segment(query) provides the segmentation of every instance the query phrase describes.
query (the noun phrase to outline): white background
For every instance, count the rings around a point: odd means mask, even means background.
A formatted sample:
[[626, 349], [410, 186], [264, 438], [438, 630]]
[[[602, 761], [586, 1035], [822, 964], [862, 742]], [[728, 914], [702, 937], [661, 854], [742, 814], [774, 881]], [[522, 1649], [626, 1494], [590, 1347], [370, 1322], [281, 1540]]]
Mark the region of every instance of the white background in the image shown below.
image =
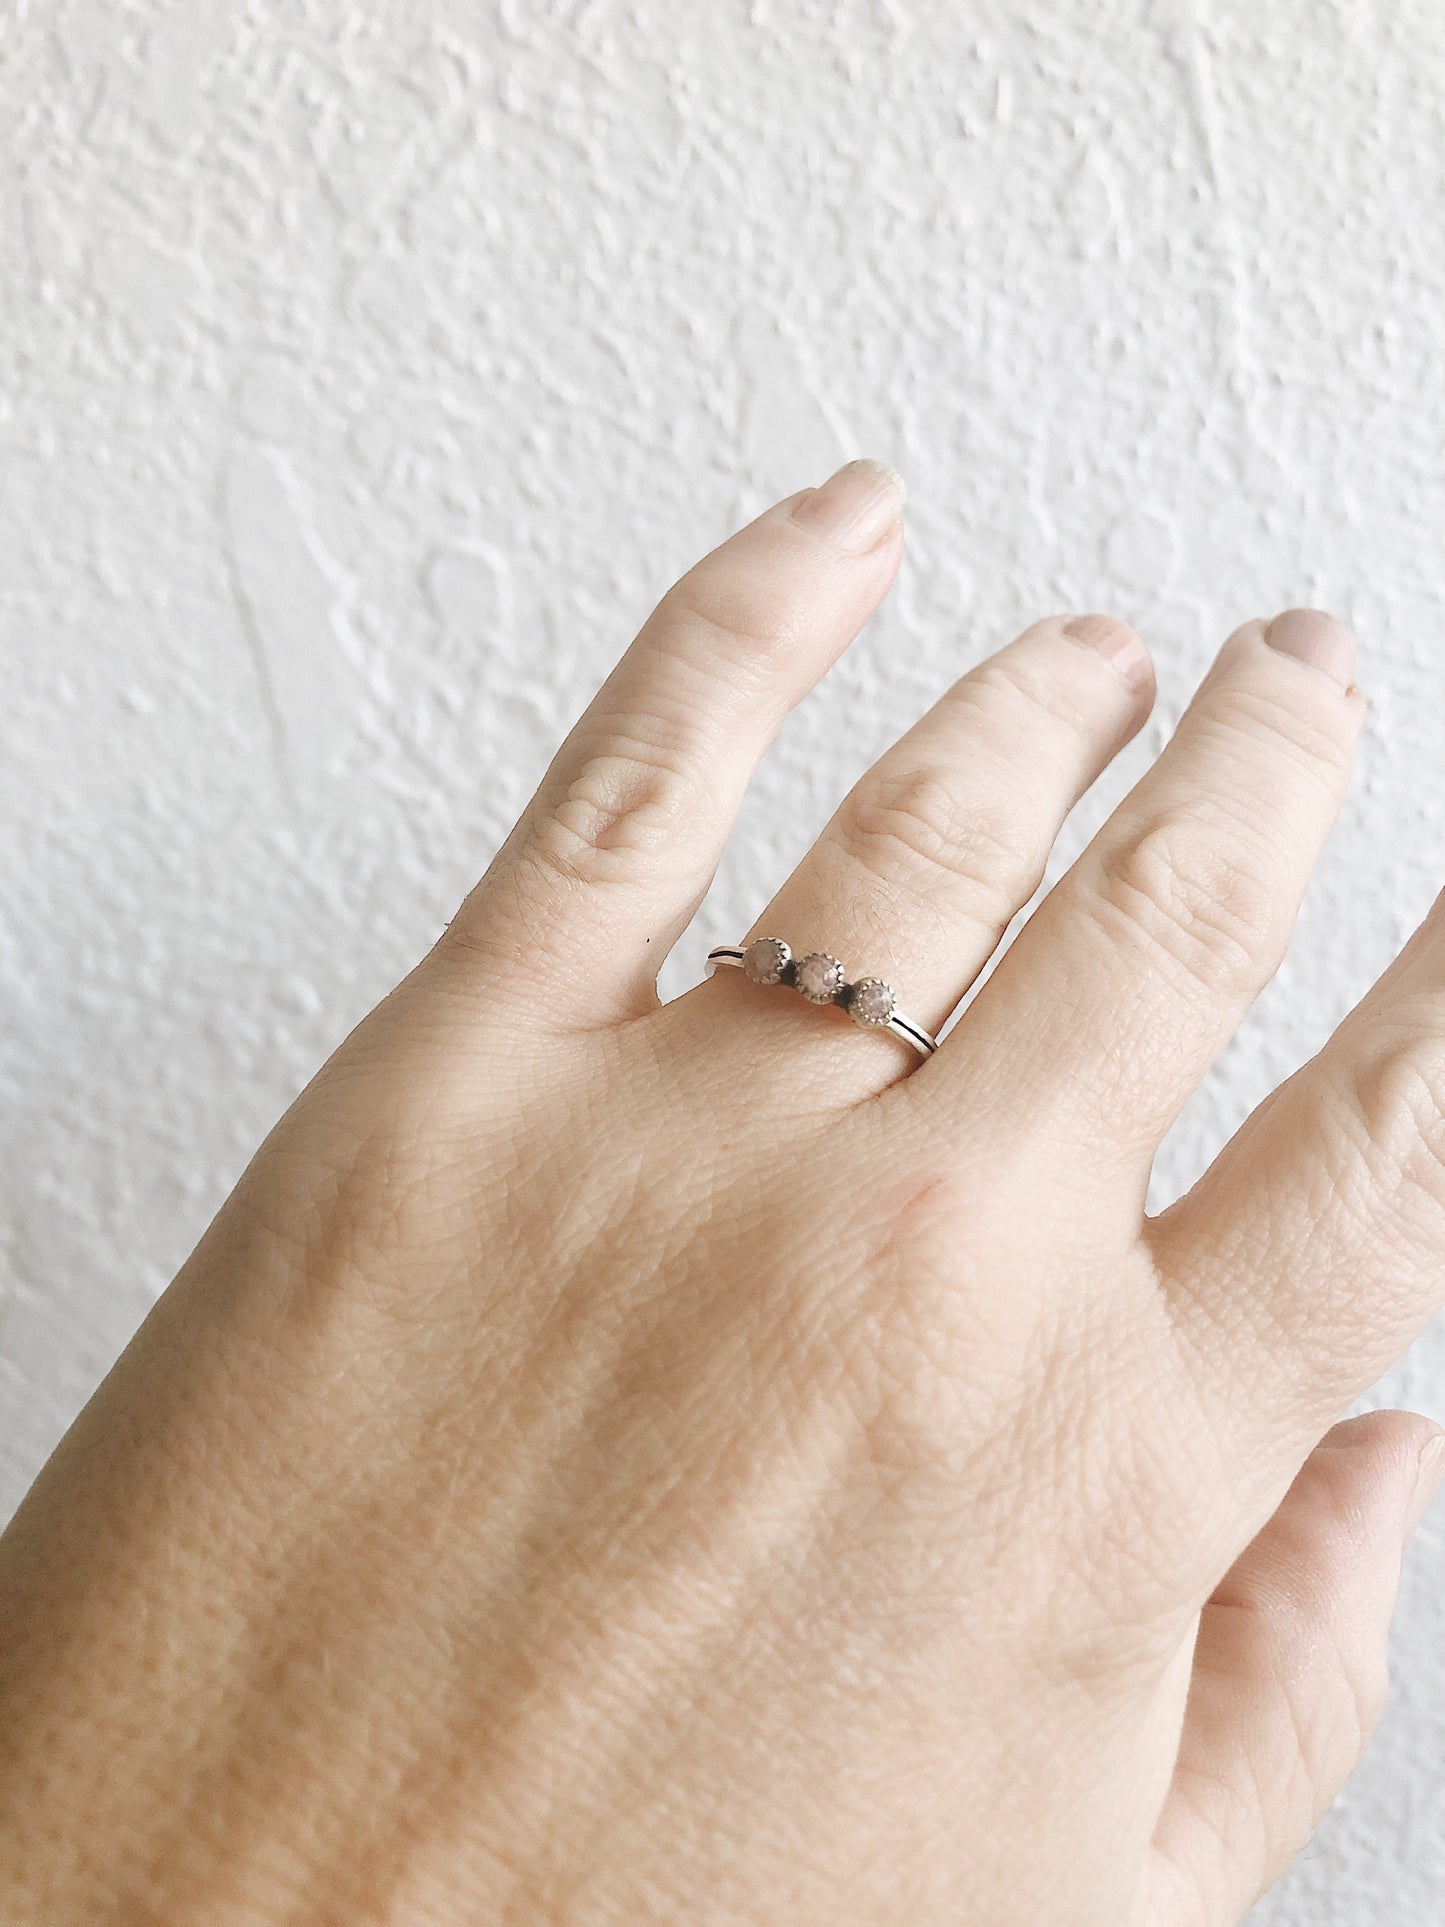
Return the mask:
[[[707, 943], [740, 931], [856, 771], [961, 668], [1047, 609], [1103, 607], [1134, 619], [1159, 654], [1160, 713], [1106, 796], [1160, 743], [1218, 640], [1240, 619], [1308, 600], [1354, 623], [1373, 711], [1354, 797], [1320, 871], [1289, 962], [1167, 1148], [1156, 1195], [1174, 1193], [1264, 1091], [1318, 1045], [1424, 910], [1445, 868], [1441, 659], [1445, 16], [1430, 0], [1023, 4], [377, 0], [6, 0], [0, 39], [0, 605], [3, 609], [0, 1153], [1, 1517], [217, 1206], [264, 1129], [339, 1037], [427, 944], [510, 823], [559, 735], [663, 585], [739, 520], [860, 451], [895, 460], [912, 486], [910, 558], [889, 609], [790, 726], [764, 771], [710, 903], [669, 968], [670, 990], [694, 978]], [[1291, 1878], [1254, 1917], [1275, 1927], [1424, 1927], [1445, 1883], [1445, 1515], [1413, 1551], [1398, 1626], [1395, 1693], [1370, 1760]], [[1379, 1392], [1445, 1419], [1438, 1329]]]

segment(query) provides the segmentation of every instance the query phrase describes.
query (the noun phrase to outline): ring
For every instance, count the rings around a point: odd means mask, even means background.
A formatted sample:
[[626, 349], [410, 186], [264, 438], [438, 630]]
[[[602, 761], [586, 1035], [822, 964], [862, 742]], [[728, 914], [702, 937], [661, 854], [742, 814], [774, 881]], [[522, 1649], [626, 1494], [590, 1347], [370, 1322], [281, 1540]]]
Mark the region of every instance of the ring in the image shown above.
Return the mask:
[[864, 977], [849, 983], [841, 961], [826, 953], [811, 953], [795, 959], [789, 946], [778, 938], [762, 937], [745, 947], [725, 945], [714, 947], [706, 957], [706, 975], [710, 976], [718, 965], [741, 969], [750, 980], [761, 985], [789, 985], [813, 1005], [838, 1005], [863, 1029], [888, 1029], [925, 1058], [938, 1048], [935, 1038], [899, 1010], [892, 987], [879, 977]]

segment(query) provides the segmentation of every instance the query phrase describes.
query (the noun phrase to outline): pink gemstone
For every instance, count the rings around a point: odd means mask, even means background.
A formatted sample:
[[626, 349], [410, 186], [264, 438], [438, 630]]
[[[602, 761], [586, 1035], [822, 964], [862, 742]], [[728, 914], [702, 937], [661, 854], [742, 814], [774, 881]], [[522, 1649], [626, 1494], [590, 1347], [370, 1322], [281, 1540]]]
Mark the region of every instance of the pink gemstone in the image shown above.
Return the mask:
[[864, 1027], [879, 1027], [887, 1024], [894, 1011], [895, 1003], [893, 990], [885, 981], [874, 978], [862, 978], [852, 985], [848, 1002], [848, 1010], [855, 1022]]
[[765, 937], [756, 940], [746, 948], [743, 959], [744, 971], [750, 980], [760, 984], [777, 984], [781, 979], [781, 974], [791, 957], [790, 947], [779, 939]]
[[794, 979], [795, 986], [806, 999], [817, 1004], [830, 1003], [844, 982], [843, 966], [839, 960], [824, 953], [811, 953], [797, 962]]

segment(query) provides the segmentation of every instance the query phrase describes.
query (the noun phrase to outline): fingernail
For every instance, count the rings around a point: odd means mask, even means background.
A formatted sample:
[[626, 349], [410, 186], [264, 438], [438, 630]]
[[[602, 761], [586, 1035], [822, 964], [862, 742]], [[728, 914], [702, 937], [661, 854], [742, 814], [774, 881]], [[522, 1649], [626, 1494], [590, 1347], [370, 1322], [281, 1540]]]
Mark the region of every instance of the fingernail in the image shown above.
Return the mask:
[[791, 518], [843, 551], [860, 555], [872, 550], [900, 519], [907, 492], [901, 476], [889, 464], [862, 458], [840, 468], [828, 481], [802, 498], [791, 511]]
[[1062, 634], [1103, 657], [1131, 691], [1138, 691], [1150, 681], [1151, 665], [1148, 649], [1140, 636], [1127, 624], [1115, 618], [1100, 614], [1086, 614], [1074, 618], [1064, 625]]
[[1406, 1517], [1406, 1536], [1413, 1534], [1438, 1491], [1442, 1477], [1445, 1473], [1445, 1433], [1436, 1433], [1420, 1450], [1417, 1481]]
[[1264, 639], [1273, 649], [1307, 663], [1327, 675], [1347, 689], [1352, 682], [1356, 659], [1356, 646], [1353, 636], [1345, 627], [1325, 612], [1306, 608], [1285, 610], [1269, 622], [1264, 631]]

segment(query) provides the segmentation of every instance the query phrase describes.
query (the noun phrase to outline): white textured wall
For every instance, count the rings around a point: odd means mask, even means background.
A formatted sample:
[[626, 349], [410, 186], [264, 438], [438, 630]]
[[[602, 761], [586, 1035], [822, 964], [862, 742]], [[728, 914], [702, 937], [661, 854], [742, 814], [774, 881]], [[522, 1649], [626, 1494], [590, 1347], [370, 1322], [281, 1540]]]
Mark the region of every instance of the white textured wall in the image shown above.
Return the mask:
[[[0, 1153], [0, 1514], [8, 1508], [232, 1182], [257, 1138], [333, 1043], [425, 945], [507, 827], [567, 722], [665, 582], [742, 517], [859, 451], [895, 459], [913, 487], [910, 560], [889, 611], [794, 722], [768, 765], [712, 899], [667, 980], [689, 982], [707, 944], [740, 929], [852, 775], [963, 665], [1052, 607], [1127, 613], [1157, 645], [1164, 695], [1140, 766], [1230, 625], [1297, 600], [1324, 602], [1357, 624], [1374, 712], [1352, 805], [1324, 863], [1289, 964], [1169, 1147], [1159, 1193], [1174, 1191], [1263, 1091], [1318, 1044], [1426, 906], [1445, 866], [1439, 536], [1445, 517], [1444, 17], [1431, 0], [1110, 0], [956, 6], [940, 0], [489, 0], [5, 0], [0, 24], [0, 606], [3, 610]], [[1277, 1927], [1420, 1927], [1438, 1917], [1445, 1870], [1445, 1519], [1414, 1552], [1398, 1628], [1396, 1693], [1369, 1763], [1294, 1875], [1256, 1917]], [[1438, 1330], [1381, 1391], [1445, 1418]]]

